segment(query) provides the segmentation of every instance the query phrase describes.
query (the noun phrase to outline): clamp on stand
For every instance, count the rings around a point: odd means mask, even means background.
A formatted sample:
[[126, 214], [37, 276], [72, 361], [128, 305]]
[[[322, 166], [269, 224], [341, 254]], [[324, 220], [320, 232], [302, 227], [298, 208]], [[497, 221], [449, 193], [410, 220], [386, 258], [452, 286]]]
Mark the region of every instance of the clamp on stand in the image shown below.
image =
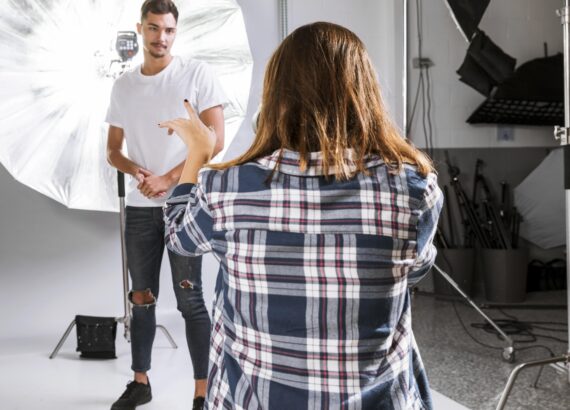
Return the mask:
[[555, 126], [554, 131], [554, 138], [559, 141], [562, 146], [567, 145], [568, 145], [568, 137], [570, 134], [570, 128], [567, 127]]

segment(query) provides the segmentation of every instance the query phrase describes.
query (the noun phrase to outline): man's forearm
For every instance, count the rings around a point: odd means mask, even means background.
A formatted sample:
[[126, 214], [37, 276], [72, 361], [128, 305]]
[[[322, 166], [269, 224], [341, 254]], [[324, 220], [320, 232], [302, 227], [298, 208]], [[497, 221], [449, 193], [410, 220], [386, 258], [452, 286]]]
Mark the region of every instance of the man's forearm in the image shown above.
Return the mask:
[[116, 168], [120, 171], [127, 174], [134, 176], [138, 171], [141, 167], [130, 159], [123, 155], [121, 151], [113, 151], [108, 154], [108, 160], [109, 164]]

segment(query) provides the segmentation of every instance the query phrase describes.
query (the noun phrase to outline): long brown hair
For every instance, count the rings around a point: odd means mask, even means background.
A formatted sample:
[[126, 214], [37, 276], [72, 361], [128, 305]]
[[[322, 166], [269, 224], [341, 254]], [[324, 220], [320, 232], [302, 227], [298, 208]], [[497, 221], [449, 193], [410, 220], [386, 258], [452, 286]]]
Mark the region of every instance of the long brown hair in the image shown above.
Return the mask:
[[[423, 176], [432, 171], [433, 167], [429, 158], [401, 137], [397, 129], [390, 119], [383, 104], [376, 75], [362, 41], [350, 30], [332, 23], [319, 22], [300, 27], [290, 34], [280, 45], [269, 60], [265, 74], [261, 108], [255, 140], [247, 152], [232, 161], [207, 165], [217, 170], [246, 163], [284, 148], [299, 152], [301, 169], [307, 169], [311, 151], [321, 151], [325, 175], [332, 166], [336, 179], [347, 179], [357, 172], [365, 172], [365, 161], [367, 156], [376, 154], [395, 169], [400, 170], [403, 163], [414, 164]], [[357, 167], [351, 171], [344, 153], [349, 147], [354, 152], [352, 160]]]

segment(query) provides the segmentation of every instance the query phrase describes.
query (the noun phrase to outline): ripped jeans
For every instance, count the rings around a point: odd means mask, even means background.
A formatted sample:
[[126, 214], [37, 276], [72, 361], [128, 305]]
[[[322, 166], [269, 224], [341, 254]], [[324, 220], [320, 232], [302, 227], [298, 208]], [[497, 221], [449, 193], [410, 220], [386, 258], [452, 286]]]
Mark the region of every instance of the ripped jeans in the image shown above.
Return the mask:
[[[155, 312], [159, 289], [160, 269], [165, 246], [163, 212], [161, 207], [133, 207], [127, 206], [125, 235], [128, 267], [132, 283], [132, 291], [144, 291], [149, 290], [154, 298], [154, 302], [142, 305], [132, 304], [131, 340], [132, 370], [136, 372], [147, 372], [151, 366], [151, 352], [156, 330], [156, 319]], [[174, 290], [177, 302], [177, 307], [185, 321], [186, 337], [194, 372], [194, 379], [207, 379], [211, 323], [203, 298], [201, 276], [201, 257], [184, 257], [168, 251]]]

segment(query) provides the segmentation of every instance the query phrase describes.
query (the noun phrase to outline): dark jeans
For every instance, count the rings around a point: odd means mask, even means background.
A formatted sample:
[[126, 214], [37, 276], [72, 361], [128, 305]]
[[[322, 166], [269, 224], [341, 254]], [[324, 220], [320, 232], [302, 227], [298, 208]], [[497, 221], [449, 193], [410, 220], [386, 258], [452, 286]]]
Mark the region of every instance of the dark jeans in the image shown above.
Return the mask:
[[[163, 212], [161, 207], [132, 207], [126, 206], [126, 230], [125, 234], [128, 266], [132, 282], [132, 291], [141, 291], [150, 290], [155, 299], [153, 303], [145, 305], [132, 305], [131, 339], [132, 371], [144, 372], [150, 369], [152, 346], [156, 331], [156, 300], [159, 294], [159, 281], [160, 269], [165, 246]], [[184, 257], [168, 251], [177, 306], [185, 321], [187, 341], [196, 379], [207, 379], [210, 334], [211, 322], [203, 299], [201, 277], [201, 257]]]

